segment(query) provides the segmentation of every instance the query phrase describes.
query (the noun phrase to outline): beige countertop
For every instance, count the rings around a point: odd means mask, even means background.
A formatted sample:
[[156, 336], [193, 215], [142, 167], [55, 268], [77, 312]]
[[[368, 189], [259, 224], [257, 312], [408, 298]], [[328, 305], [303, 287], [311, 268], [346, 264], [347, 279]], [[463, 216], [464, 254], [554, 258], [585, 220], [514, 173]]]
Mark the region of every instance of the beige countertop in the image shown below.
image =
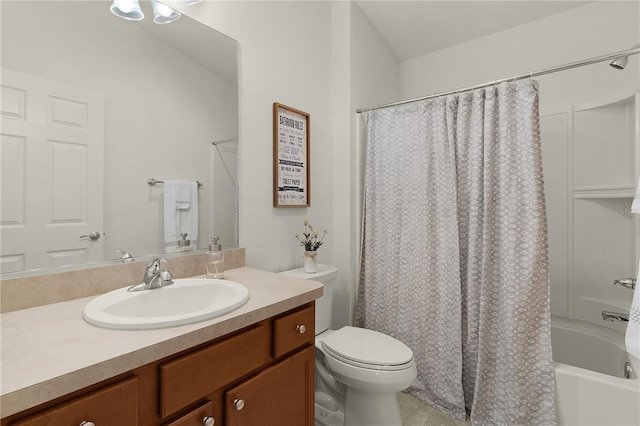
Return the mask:
[[0, 314], [1, 343], [0, 352], [0, 406], [2, 418], [35, 406], [125, 372], [206, 342], [317, 299], [322, 295], [322, 284], [315, 281], [297, 279], [274, 273], [244, 267], [225, 271], [225, 279], [241, 283], [249, 289], [250, 299], [246, 304], [232, 312], [210, 320], [188, 325], [154, 330], [128, 331], [102, 329], [86, 323], [82, 317], [84, 307], [93, 297], [83, 298]]

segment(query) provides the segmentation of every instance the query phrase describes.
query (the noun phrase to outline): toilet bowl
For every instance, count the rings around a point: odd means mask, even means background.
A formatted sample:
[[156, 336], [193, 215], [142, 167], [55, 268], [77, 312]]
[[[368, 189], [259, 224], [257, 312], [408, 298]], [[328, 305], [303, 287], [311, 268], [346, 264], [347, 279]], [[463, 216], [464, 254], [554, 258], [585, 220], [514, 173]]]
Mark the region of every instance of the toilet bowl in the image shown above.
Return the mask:
[[324, 354], [323, 358], [316, 357], [316, 367], [321, 362], [337, 381], [344, 385], [344, 425], [363, 426], [402, 426], [396, 393], [409, 387], [416, 379], [417, 371], [412, 352], [406, 345], [387, 335], [375, 331], [347, 326], [338, 330], [321, 333], [316, 339], [316, 348]]
[[337, 269], [326, 265], [319, 265], [318, 274], [307, 274], [303, 268], [283, 272], [283, 274], [322, 282], [324, 286], [324, 295], [316, 301], [316, 407], [315, 417], [316, 426], [402, 426], [396, 393], [409, 387], [417, 377], [417, 371], [411, 349], [393, 337], [371, 330], [348, 326], [335, 330], [329, 328], [331, 316], [331, 301]]

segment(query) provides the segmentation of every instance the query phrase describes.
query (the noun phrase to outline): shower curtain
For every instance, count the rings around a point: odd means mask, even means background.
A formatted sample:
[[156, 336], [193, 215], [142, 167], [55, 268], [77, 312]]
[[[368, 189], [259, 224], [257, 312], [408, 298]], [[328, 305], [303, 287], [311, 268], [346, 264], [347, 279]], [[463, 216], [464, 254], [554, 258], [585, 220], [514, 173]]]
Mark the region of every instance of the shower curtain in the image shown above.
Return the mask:
[[528, 425], [556, 424], [554, 375], [551, 355], [547, 237], [539, 129], [537, 81], [524, 81], [373, 111], [368, 114], [365, 190], [360, 279], [356, 307], [356, 325], [390, 334], [412, 347], [419, 375], [409, 392], [423, 401], [463, 421], [468, 410], [473, 424]]

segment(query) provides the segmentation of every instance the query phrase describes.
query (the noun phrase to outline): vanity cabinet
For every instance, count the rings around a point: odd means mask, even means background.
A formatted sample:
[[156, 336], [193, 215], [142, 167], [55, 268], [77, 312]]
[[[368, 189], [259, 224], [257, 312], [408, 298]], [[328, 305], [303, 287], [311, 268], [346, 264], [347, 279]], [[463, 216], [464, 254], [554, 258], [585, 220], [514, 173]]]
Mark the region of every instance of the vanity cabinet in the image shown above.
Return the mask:
[[95, 385], [85, 392], [80, 391], [2, 420], [1, 426], [49, 425], [54, 426], [81, 426], [83, 421], [92, 422], [97, 426], [188, 426], [217, 425], [249, 426], [314, 425], [314, 351], [315, 309], [314, 302], [257, 323], [231, 334], [199, 346], [151, 363], [106, 381], [104, 386]]

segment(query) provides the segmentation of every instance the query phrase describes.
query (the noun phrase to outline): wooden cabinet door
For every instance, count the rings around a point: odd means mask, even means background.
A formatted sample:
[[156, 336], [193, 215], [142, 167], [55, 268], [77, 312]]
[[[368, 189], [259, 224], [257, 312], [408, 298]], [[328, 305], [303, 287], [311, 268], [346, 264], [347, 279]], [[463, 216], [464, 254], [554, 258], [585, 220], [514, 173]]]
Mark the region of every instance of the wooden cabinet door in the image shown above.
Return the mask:
[[98, 426], [136, 426], [138, 422], [138, 380], [136, 376], [92, 392], [21, 420], [11, 423], [11, 426], [79, 426], [83, 421], [92, 422]]
[[299, 352], [272, 366], [267, 368], [255, 376], [226, 392], [225, 399], [226, 425], [231, 426], [280, 426], [285, 425], [314, 426], [314, 359], [314, 346], [309, 346]]

